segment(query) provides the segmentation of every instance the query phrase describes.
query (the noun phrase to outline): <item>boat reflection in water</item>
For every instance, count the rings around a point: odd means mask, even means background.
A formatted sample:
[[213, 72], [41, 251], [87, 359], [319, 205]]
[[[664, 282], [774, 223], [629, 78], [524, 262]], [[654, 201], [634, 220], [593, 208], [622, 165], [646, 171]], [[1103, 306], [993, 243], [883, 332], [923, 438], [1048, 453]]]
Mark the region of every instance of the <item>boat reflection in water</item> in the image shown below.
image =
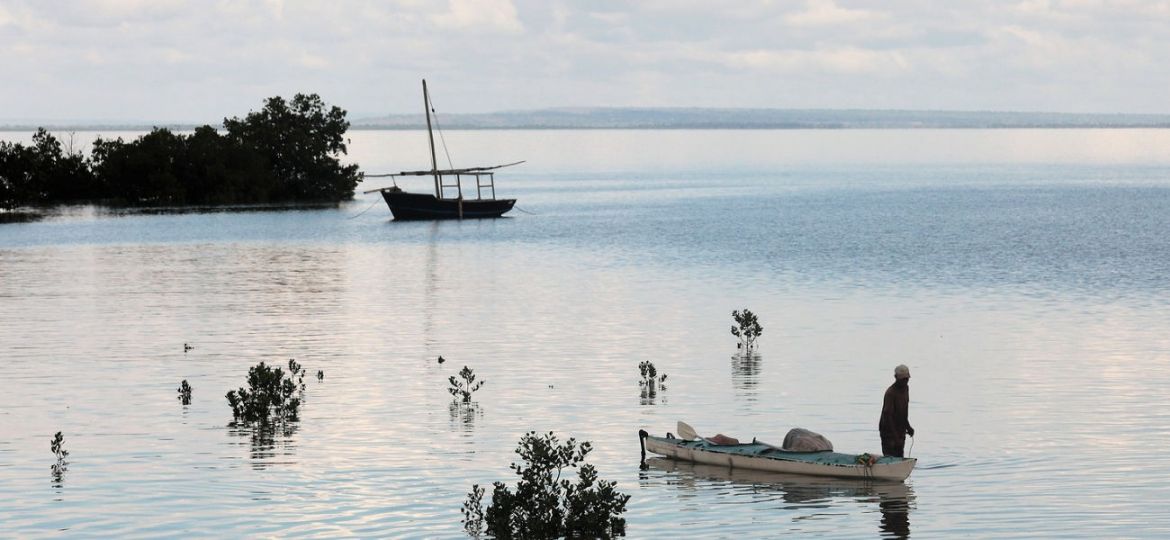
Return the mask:
[[[694, 490], [700, 489], [706, 480], [743, 486], [755, 493], [773, 491], [787, 504], [807, 508], [828, 508], [842, 501], [869, 505], [875, 502], [881, 515], [879, 529], [882, 537], [904, 539], [910, 537], [910, 522], [909, 517], [915, 498], [913, 490], [907, 483], [870, 480], [855, 480], [776, 473], [746, 469], [739, 469], [652, 457], [645, 460], [648, 468], [677, 474], [670, 483]], [[647, 479], [647, 473], [643, 473], [643, 480]]]

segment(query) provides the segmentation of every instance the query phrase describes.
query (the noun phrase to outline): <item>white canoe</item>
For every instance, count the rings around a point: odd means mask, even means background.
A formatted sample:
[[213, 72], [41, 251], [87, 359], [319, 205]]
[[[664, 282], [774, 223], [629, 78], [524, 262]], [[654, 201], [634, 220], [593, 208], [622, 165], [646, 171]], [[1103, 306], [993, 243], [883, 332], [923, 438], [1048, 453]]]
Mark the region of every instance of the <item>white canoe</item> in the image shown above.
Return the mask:
[[782, 473], [832, 477], [903, 481], [911, 474], [917, 459], [885, 456], [872, 456], [872, 460], [864, 458], [868, 455], [848, 454], [829, 451], [817, 452], [788, 452], [771, 445], [759, 442], [726, 445], [716, 444], [701, 438], [690, 440], [669, 437], [656, 437], [640, 431], [644, 450], [673, 459], [704, 464]]

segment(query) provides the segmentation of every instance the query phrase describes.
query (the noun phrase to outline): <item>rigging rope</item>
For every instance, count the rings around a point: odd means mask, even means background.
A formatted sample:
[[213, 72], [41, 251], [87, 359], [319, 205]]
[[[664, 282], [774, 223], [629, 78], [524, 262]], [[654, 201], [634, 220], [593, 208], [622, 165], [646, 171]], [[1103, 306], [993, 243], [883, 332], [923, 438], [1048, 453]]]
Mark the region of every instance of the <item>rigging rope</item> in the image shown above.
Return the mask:
[[433, 98], [429, 104], [431, 113], [434, 118], [436, 129], [439, 133], [444, 152], [448, 160], [449, 168], [454, 169], [450, 154], [444, 138], [437, 114], [433, 106]]

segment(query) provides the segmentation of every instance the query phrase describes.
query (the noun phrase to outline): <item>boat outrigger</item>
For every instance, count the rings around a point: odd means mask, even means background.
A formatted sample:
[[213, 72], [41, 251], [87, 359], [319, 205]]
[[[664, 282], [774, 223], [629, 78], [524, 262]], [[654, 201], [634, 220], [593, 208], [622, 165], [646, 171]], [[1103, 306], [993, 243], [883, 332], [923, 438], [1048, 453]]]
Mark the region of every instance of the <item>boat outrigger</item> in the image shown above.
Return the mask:
[[[406, 192], [397, 186], [368, 190], [363, 193], [380, 192], [396, 220], [417, 220], [491, 218], [500, 217], [513, 208], [517, 199], [496, 199], [495, 194], [494, 174], [497, 169], [519, 164], [525, 161], [492, 166], [462, 168], [438, 169], [431, 120], [432, 106], [426, 84], [423, 79], [424, 102], [432, 166], [431, 170], [410, 171], [388, 174], [364, 175], [365, 178], [375, 178], [415, 176], [434, 176], [434, 194]], [[476, 182], [475, 199], [465, 198], [462, 187], [463, 177], [474, 177]], [[450, 190], [455, 190], [454, 196], [448, 196]]]
[[639, 431], [642, 447], [643, 461], [647, 451], [673, 459], [697, 463], [784, 473], [843, 478], [856, 478], [895, 481], [903, 481], [911, 474], [917, 459], [865, 454], [849, 454], [830, 451], [804, 452], [787, 451], [767, 443], [755, 441], [744, 444], [719, 444], [719, 438], [699, 438], [691, 427], [679, 421], [678, 429], [680, 438], [668, 433], [666, 437], [651, 436], [644, 430]]

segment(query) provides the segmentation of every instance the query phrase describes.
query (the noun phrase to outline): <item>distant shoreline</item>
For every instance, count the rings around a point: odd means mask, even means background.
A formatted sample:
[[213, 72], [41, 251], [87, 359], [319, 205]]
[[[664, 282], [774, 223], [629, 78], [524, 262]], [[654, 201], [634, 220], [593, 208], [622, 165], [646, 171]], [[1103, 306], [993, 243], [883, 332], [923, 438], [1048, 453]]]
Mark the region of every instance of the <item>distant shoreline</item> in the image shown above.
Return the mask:
[[[669, 131], [673, 130], [752, 131], [810, 131], [823, 130], [827, 131], [864, 130], [997, 130], [1032, 129], [1170, 129], [1170, 122], [1155, 124], [1120, 124], [998, 125], [949, 126], [921, 125], [849, 126], [713, 126], [709, 125], [629, 126], [598, 127], [594, 126], [457, 126], [445, 127], [444, 131], [546, 131], [567, 130], [590, 131], [621, 130]], [[9, 133], [33, 132], [42, 127], [49, 131], [130, 133], [147, 132], [157, 128], [164, 128], [177, 132], [190, 132], [204, 124], [147, 126], [91, 126], [49, 125], [32, 126], [0, 126], [0, 132]], [[350, 131], [425, 131], [425, 126], [376, 125], [350, 126]]]
[[[1170, 114], [1005, 112], [985, 111], [844, 110], [822, 109], [717, 109], [695, 108], [565, 108], [487, 113], [450, 113], [439, 116], [444, 130], [831, 130], [854, 129], [1170, 129]], [[148, 131], [155, 128], [189, 131], [206, 124], [179, 122], [153, 124], [145, 122], [38, 122], [26, 119], [0, 121], [0, 131], [12, 132], [33, 131], [39, 127], [60, 131]], [[421, 130], [426, 128], [424, 116], [420, 113], [359, 118], [351, 121], [350, 130]]]

